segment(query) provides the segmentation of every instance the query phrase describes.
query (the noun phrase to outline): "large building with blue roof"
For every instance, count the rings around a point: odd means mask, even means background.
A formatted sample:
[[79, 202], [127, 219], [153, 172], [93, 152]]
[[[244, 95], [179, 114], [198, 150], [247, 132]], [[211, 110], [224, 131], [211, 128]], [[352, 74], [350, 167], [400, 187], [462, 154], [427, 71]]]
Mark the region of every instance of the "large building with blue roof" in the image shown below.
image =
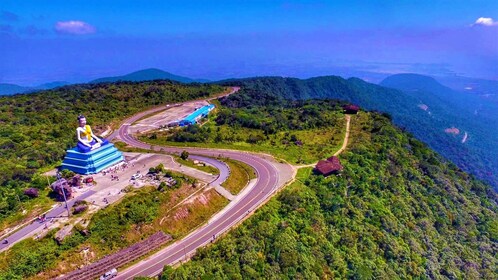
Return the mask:
[[179, 125], [182, 126], [186, 126], [190, 125], [195, 124], [202, 118], [207, 117], [210, 111], [211, 111], [216, 107], [212, 104], [201, 107], [183, 119], [179, 121]]

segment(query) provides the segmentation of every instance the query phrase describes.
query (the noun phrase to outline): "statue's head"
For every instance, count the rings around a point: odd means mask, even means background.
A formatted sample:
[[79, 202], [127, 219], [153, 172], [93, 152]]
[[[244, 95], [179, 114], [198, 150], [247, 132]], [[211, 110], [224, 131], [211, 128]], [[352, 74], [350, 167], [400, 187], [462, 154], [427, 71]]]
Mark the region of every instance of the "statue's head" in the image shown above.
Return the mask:
[[77, 118], [80, 126], [85, 126], [86, 124], [86, 120], [85, 116], [81, 115], [80, 114]]

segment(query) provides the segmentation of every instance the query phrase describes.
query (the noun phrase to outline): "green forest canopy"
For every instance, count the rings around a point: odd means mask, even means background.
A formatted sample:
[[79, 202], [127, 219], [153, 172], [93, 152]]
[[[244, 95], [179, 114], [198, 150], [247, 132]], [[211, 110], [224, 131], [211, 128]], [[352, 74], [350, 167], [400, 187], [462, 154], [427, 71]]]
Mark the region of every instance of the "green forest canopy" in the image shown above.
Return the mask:
[[351, 140], [347, 152], [340, 157], [345, 169], [340, 176], [325, 177], [302, 170], [298, 176], [299, 180], [284, 190], [239, 227], [211, 246], [200, 250], [193, 260], [175, 269], [166, 266], [161, 279], [390, 279], [405, 279], [409, 278], [428, 279], [442, 278], [463, 279], [496, 279], [496, 268], [498, 264], [498, 223], [496, 195], [490, 188], [463, 172], [454, 165], [446, 161], [411, 136], [392, 126], [389, 119], [377, 113], [363, 113], [353, 117]]
[[[225, 82], [225, 84], [241, 86], [242, 90], [238, 94], [227, 97], [223, 102], [227, 107], [238, 108], [272, 105], [278, 105], [285, 99], [295, 100], [318, 99], [336, 99], [354, 103], [365, 109], [382, 111], [391, 115], [396, 125], [405, 128], [423, 142], [467, 172], [471, 173], [498, 189], [498, 157], [494, 156], [498, 153], [498, 134], [490, 132], [496, 130], [498, 119], [495, 113], [477, 117], [474, 114], [474, 109], [480, 109], [479, 104], [469, 103], [464, 95], [452, 94], [450, 99], [438, 98], [438, 94], [423, 92], [410, 93], [369, 83], [357, 78], [344, 79], [336, 76], [325, 76], [306, 79], [275, 77], [264, 77], [250, 78]], [[468, 131], [470, 139], [463, 144], [460, 137], [444, 132], [444, 130], [455, 125], [462, 131]], [[430, 106], [430, 113], [419, 108], [422, 101]], [[471, 108], [472, 114], [468, 113]]]

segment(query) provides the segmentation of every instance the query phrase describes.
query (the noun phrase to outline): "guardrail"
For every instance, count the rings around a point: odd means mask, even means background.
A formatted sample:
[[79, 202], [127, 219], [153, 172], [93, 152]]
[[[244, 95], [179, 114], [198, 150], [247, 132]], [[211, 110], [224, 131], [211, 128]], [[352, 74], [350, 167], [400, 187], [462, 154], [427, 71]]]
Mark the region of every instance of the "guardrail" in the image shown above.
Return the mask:
[[94, 279], [111, 269], [119, 267], [140, 257], [158, 248], [165, 243], [171, 240], [171, 236], [159, 231], [145, 240], [110, 255], [106, 256], [100, 260], [85, 267], [71, 272], [61, 277], [57, 278], [59, 280], [75, 280]]

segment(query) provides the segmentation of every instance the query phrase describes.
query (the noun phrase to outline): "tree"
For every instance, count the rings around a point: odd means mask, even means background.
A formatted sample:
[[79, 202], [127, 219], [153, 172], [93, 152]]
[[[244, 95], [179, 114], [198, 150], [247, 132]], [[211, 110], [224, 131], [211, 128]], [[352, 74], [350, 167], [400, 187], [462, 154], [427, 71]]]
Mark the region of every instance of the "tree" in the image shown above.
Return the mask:
[[161, 163], [155, 167], [156, 172], [164, 172], [164, 165]]
[[189, 154], [188, 152], [184, 150], [181, 154], [180, 156], [182, 158], [180, 159], [187, 160], [188, 156], [189, 158]]
[[68, 179], [73, 177], [76, 174], [72, 171], [67, 169], [64, 169], [60, 171], [62, 178]]

